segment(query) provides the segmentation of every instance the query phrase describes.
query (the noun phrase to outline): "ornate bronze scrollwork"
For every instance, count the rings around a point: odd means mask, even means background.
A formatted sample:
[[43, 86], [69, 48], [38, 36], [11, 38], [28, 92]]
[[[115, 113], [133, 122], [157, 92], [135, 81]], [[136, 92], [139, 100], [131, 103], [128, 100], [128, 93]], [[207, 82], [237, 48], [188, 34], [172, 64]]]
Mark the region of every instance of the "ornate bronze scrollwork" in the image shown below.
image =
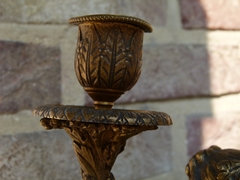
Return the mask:
[[139, 78], [141, 72], [142, 58], [142, 53], [143, 33], [152, 31], [151, 26], [146, 22], [137, 18], [124, 16], [108, 15], [91, 15], [89, 16], [73, 18], [69, 20], [70, 23], [78, 25], [79, 31], [78, 39], [75, 58], [75, 70], [78, 80], [85, 90], [92, 98], [94, 101], [95, 108], [111, 108], [116, 100], [126, 91], [130, 90], [136, 83]]
[[240, 152], [239, 150], [231, 149], [222, 149], [217, 146], [211, 146], [211, 147], [205, 150], [200, 151], [193, 156], [186, 167], [186, 174], [188, 175], [189, 179], [190, 180], [239, 180], [240, 178]]
[[146, 22], [140, 19], [126, 16], [108, 15], [91, 15], [89, 16], [77, 17], [69, 20], [69, 23], [78, 25], [79, 29], [79, 33], [75, 58], [75, 70], [79, 82], [94, 101], [94, 107], [69, 106], [59, 105], [46, 105], [35, 108], [34, 114], [42, 117], [41, 124], [47, 129], [65, 129], [73, 141], [73, 146], [81, 166], [82, 176], [84, 180], [114, 180], [114, 176], [111, 172], [112, 167], [119, 153], [123, 151], [127, 139], [139, 133], [144, 131], [157, 129], [157, 126], [165, 126], [172, 125], [172, 120], [168, 114], [160, 112], [132, 110], [124, 110], [112, 109], [114, 102], [126, 91], [130, 90], [136, 84], [141, 72], [143, 33], [152, 31], [151, 26]]
[[119, 153], [123, 151], [127, 139], [143, 131], [157, 129], [157, 126], [141, 126], [113, 125], [90, 123], [81, 123], [77, 122], [67, 123], [70, 121], [47, 119], [49, 118], [45, 118], [41, 119], [42, 125], [47, 129], [53, 129], [63, 128], [69, 134], [73, 141], [73, 146], [78, 159], [81, 166], [81, 170], [83, 179], [90, 180], [114, 180], [114, 176], [111, 172], [112, 167]]

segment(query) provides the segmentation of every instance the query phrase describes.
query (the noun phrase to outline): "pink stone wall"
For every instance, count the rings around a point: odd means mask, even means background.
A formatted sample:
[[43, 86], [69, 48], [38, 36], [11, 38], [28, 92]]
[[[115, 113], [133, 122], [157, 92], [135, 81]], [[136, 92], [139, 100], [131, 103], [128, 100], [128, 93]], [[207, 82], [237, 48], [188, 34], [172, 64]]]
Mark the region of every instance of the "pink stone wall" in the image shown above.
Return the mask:
[[21, 110], [26, 109], [31, 109], [42, 104], [56, 103], [60, 103], [61, 99], [61, 80], [60, 73], [61, 69], [60, 60], [60, 51], [58, 47], [47, 47], [26, 43], [16, 42], [0, 41], [0, 88], [1, 99], [0, 106], [0, 113], [15, 113]]
[[233, 148], [240, 149], [239, 141], [240, 88], [240, 4], [238, 0], [221, 1], [217, 0], [120, 0], [116, 1], [110, 0], [65, 0], [60, 3], [56, 0], [30, 1], [20, 0], [16, 2], [5, 1], [0, 4], [0, 119], [2, 123], [0, 130], [0, 179], [13, 180], [17, 178], [23, 180], [33, 179], [38, 180], [71, 180], [80, 179], [79, 165], [73, 151], [70, 138], [61, 130], [47, 132], [40, 126], [38, 117], [33, 117], [31, 111], [35, 106], [52, 103], [57, 103], [73, 105], [90, 105], [92, 101], [79, 85], [75, 75], [73, 63], [77, 36], [77, 27], [68, 25], [67, 20], [72, 17], [89, 14], [121, 14], [133, 16], [147, 20], [153, 27], [153, 33], [144, 35], [142, 73], [138, 82], [134, 88], [122, 96], [116, 103], [114, 108], [139, 109], [161, 111], [170, 114], [175, 124], [171, 127], [159, 127], [157, 131], [145, 132], [129, 140], [124, 151], [117, 160], [113, 169], [116, 179], [121, 180], [132, 180], [136, 179], [153, 180], [163, 179], [168, 180], [176, 179], [181, 180], [187, 179], [185, 172], [185, 166], [191, 156], [200, 150], [214, 144], [224, 148]]
[[213, 1], [201, 0], [179, 0], [179, 2], [181, 6], [181, 17], [184, 29], [185, 28], [193, 29], [198, 28], [204, 28], [218, 30], [222, 29], [225, 30], [239, 30], [240, 28], [240, 23], [239, 14], [240, 4], [238, 0], [223, 1], [211, 0]]
[[222, 147], [220, 148], [227, 148], [232, 147], [230, 148], [240, 149], [240, 144], [238, 140], [240, 127], [239, 125], [240, 121], [240, 109], [239, 112], [226, 114], [224, 113], [220, 113], [216, 116], [214, 117], [210, 115], [201, 115], [189, 116], [186, 123], [187, 129], [187, 140], [188, 152], [189, 158], [193, 156], [200, 149], [207, 148], [214, 144], [220, 146]]

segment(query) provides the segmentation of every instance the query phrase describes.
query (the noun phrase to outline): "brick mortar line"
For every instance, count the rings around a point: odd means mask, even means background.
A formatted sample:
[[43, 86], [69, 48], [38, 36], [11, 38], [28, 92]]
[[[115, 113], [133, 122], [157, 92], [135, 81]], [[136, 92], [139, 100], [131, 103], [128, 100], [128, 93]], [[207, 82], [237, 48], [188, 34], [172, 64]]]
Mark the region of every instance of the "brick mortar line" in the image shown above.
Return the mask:
[[150, 103], [155, 104], [159, 103], [163, 104], [174, 103], [181, 102], [185, 102], [189, 101], [190, 104], [193, 101], [205, 100], [210, 102], [211, 101], [220, 101], [225, 98], [233, 98], [235, 97], [240, 98], [240, 92], [236, 92], [238, 93], [229, 93], [217, 96], [203, 96], [189, 97], [183, 98], [169, 99], [153, 101], [145, 101], [126, 103], [120, 103], [115, 105], [115, 108], [121, 108], [127, 106], [132, 106], [137, 105], [137, 106], [141, 104], [146, 104]]
[[181, 16], [180, 10], [181, 11], [180, 5], [178, 1], [179, 0], [168, 0], [167, 3], [168, 1], [167, 9], [166, 18], [167, 24], [166, 22], [166, 27], [169, 29], [175, 29], [179, 30], [182, 29]]
[[[124, 106], [131, 106], [138, 105], [146, 103], [152, 103], [156, 104], [157, 103], [166, 104], [176, 102], [186, 101], [190, 99], [191, 101], [188, 103], [192, 103], [192, 101], [198, 101], [199, 99], [203, 99], [211, 101], [219, 101], [223, 100], [223, 102], [225, 98], [230, 98], [234, 99], [234, 97], [240, 98], [240, 92], [238, 93], [232, 93], [226, 94], [219, 96], [200, 97], [188, 98], [172, 99], [161, 101], [162, 100], [156, 101], [148, 101], [144, 102], [126, 103], [116, 104], [115, 108], [118, 108]], [[33, 119], [38, 119], [38, 116], [34, 116], [32, 113], [32, 112], [31, 108], [30, 110], [22, 110], [14, 114], [0, 114], [0, 117], [14, 118], [18, 118], [24, 116], [33, 117]], [[39, 118], [40, 120], [40, 117]]]
[[175, 29], [169, 29], [165, 28], [153, 27], [153, 33], [151, 34], [146, 34], [144, 38], [144, 44], [151, 44], [149, 43], [158, 44], [170, 43], [183, 44], [217, 44], [236, 45], [240, 44], [240, 31], [219, 31], [199, 30], [195, 30]]
[[16, 134], [23, 133], [35, 132], [44, 131], [44, 128], [40, 125], [39, 120], [40, 122], [40, 117], [35, 116], [32, 114], [32, 110], [23, 110], [13, 114], [2, 114], [1, 113], [0, 118], [4, 125], [5, 124], [4, 128], [0, 130], [0, 136], [5, 135], [12, 135]]
[[[145, 34], [144, 40], [144, 44], [154, 43], [155, 44], [173, 43], [180, 44], [190, 44], [194, 43], [201, 44], [240, 44], [240, 31], [222, 31], [196, 30], [174, 29], [170, 29], [167, 27], [153, 27], [153, 33]], [[61, 45], [61, 39], [66, 38], [63, 33], [67, 30], [75, 27], [68, 25], [42, 25], [30, 24], [32, 25], [24, 24], [24, 25], [5, 23], [0, 23], [0, 40], [4, 40], [17, 41], [28, 43], [37, 43], [49, 45]], [[46, 39], [41, 39], [41, 36], [47, 37], [48, 42], [46, 42]], [[13, 28], [18, 28], [14, 33]], [[26, 34], [26, 31], [28, 31], [31, 33]], [[58, 32], [55, 32], [55, 29], [58, 29]], [[52, 33], [55, 36], [51, 36]]]
[[50, 24], [42, 25], [17, 24], [13, 23], [0, 23], [0, 40], [13, 41], [17, 41], [27, 43], [34, 43], [53, 46], [59, 45], [59, 43], [64, 33], [68, 27], [67, 25], [48, 25]]

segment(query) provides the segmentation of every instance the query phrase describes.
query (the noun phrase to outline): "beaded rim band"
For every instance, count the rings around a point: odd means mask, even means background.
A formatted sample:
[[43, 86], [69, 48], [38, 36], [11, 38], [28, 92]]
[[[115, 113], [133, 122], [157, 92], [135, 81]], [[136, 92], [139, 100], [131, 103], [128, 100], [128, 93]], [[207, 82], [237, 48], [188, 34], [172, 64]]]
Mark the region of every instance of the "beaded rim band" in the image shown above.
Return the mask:
[[138, 26], [144, 30], [146, 32], [152, 32], [152, 28], [150, 24], [147, 22], [141, 19], [135, 17], [120, 15], [102, 14], [97, 14], [95, 15], [90, 15], [84, 16], [74, 17], [70, 19], [69, 18], [69, 23], [72, 24], [77, 25], [86, 22], [121, 22], [130, 24]]

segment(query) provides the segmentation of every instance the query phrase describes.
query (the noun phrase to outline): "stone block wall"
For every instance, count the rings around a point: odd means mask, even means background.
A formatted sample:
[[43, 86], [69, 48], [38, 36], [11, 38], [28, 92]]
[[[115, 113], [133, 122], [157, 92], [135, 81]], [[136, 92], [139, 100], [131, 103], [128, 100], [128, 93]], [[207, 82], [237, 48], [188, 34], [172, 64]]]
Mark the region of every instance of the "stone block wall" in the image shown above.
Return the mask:
[[214, 144], [224, 148], [233, 148], [240, 149], [239, 139], [240, 101], [240, 29], [239, 24], [240, 4], [238, 0], [223, 1], [211, 0], [101, 0], [54, 0], [30, 1], [26, 0], [10, 1], [0, 0], [0, 123], [0, 180], [75, 180], [80, 179], [79, 165], [73, 151], [70, 139], [63, 130], [46, 131], [39, 123], [39, 117], [32, 116], [32, 109], [37, 106], [52, 103], [59, 103], [67, 105], [83, 105], [93, 103], [79, 85], [75, 75], [73, 62], [78, 31], [76, 27], [67, 24], [67, 20], [72, 17], [89, 14], [121, 14], [139, 17], [149, 22], [153, 27], [153, 33], [144, 35], [143, 58], [143, 67], [141, 77], [135, 87], [120, 98], [117, 102], [115, 108], [152, 110], [165, 112], [171, 115], [174, 121], [174, 125], [170, 127], [161, 127], [157, 130], [143, 133], [128, 140], [125, 150], [118, 158], [112, 170], [117, 180], [132, 180], [136, 179], [155, 180], [161, 179], [170, 180], [186, 180], [185, 166], [192, 155], [201, 149], [206, 148]]

